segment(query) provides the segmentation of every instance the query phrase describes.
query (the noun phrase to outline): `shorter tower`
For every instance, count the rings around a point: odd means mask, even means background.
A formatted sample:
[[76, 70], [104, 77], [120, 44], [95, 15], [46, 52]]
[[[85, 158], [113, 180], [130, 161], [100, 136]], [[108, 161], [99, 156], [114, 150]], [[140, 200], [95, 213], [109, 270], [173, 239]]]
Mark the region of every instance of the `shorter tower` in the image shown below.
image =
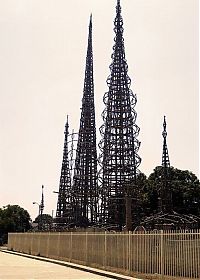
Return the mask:
[[171, 213], [172, 211], [172, 196], [170, 180], [170, 163], [167, 145], [167, 133], [166, 126], [167, 126], [166, 122], [166, 118], [164, 115], [163, 130], [162, 134], [163, 138], [163, 144], [162, 163], [162, 168], [161, 185], [159, 193], [159, 200], [160, 204], [159, 207], [160, 212], [167, 213]]
[[62, 225], [66, 225], [72, 222], [73, 220], [72, 214], [71, 211], [71, 181], [69, 164], [68, 155], [68, 136], [69, 132], [68, 115], [67, 117], [67, 121], [65, 127], [65, 133], [64, 131], [65, 137], [64, 142], [63, 157], [61, 171], [60, 182], [59, 186], [58, 197], [56, 215], [56, 224]]
[[40, 206], [40, 215], [42, 216], [43, 215], [44, 205], [44, 195], [43, 191], [44, 187], [42, 184], [42, 196]]
[[147, 230], [151, 230], [155, 229], [159, 230], [164, 229], [162, 230], [168, 229], [166, 230], [179, 229], [183, 229], [187, 228], [188, 229], [197, 228], [200, 221], [199, 217], [195, 217], [194, 215], [188, 214], [190, 215], [179, 214], [173, 210], [172, 193], [172, 184], [173, 182], [171, 176], [171, 170], [169, 156], [168, 152], [167, 143], [166, 117], [164, 115], [163, 130], [162, 134], [163, 138], [163, 143], [162, 162], [162, 166], [159, 167], [161, 172], [156, 175], [157, 182], [157, 186], [161, 186], [158, 189], [158, 199], [159, 203], [158, 208], [158, 213], [146, 218], [141, 223]]
[[44, 195], [43, 191], [44, 187], [42, 184], [42, 188], [41, 203], [39, 205], [39, 219], [38, 226], [38, 230], [43, 230], [43, 218], [44, 204]]

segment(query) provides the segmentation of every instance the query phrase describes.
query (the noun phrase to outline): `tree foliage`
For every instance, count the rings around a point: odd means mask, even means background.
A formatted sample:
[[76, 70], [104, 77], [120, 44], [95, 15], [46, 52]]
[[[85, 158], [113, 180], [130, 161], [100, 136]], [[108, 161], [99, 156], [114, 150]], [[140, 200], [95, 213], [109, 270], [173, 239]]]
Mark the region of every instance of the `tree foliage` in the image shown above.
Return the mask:
[[[172, 198], [173, 210], [181, 214], [192, 214], [200, 217], [200, 183], [197, 177], [191, 172], [187, 170], [180, 170], [176, 168], [170, 167], [169, 174], [169, 192], [171, 188]], [[159, 190], [162, 184], [162, 166], [157, 166], [148, 178], [148, 186], [146, 194], [148, 198], [148, 205], [149, 209], [152, 214], [158, 211], [158, 196]]]
[[133, 189], [135, 189], [133, 192], [133, 198], [134, 198], [132, 202], [132, 214], [136, 225], [141, 222], [139, 221], [146, 216], [149, 210], [149, 205], [148, 186], [148, 180], [147, 176], [143, 173], [142, 172], [137, 175], [136, 184], [136, 189], [133, 185]]
[[34, 222], [37, 223], [41, 223], [42, 220], [43, 225], [51, 225], [53, 223], [53, 219], [51, 215], [47, 214], [41, 214], [43, 215], [39, 215], [36, 217]]
[[8, 205], [1, 208], [0, 209], [0, 237], [5, 236], [7, 236], [8, 232], [24, 232], [30, 229], [30, 216], [28, 212], [24, 209], [17, 205]]

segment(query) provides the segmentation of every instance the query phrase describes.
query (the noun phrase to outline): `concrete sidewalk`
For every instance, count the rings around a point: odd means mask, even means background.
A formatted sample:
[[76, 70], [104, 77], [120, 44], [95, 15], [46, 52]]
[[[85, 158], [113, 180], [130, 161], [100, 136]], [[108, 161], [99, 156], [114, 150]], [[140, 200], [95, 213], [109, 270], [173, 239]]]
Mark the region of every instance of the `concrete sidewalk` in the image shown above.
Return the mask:
[[57, 260], [25, 254], [15, 252], [2, 249], [0, 251], [0, 280], [5, 279], [68, 279], [72, 279], [76, 280], [83, 279], [97, 279], [101, 280], [105, 279], [128, 280], [140, 280], [129, 276], [125, 276], [118, 274], [105, 271], [76, 264]]

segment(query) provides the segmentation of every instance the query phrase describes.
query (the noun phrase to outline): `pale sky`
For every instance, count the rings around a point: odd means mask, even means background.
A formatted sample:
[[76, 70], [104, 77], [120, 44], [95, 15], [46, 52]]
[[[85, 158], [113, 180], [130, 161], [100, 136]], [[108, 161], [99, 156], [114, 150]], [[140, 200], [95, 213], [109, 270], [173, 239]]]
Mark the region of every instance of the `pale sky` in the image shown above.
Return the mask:
[[[52, 192], [58, 190], [61, 169], [64, 138], [64, 129], [67, 113], [69, 116], [70, 128], [78, 131], [83, 88], [89, 19], [90, 13], [93, 13], [93, 40], [96, 117], [97, 134], [99, 143], [99, 128], [102, 123], [101, 113], [104, 107], [103, 96], [107, 89], [106, 80], [110, 73], [109, 68], [111, 57], [114, 37], [113, 22], [115, 15], [116, 0], [0, 0], [0, 188], [0, 207], [9, 204], [18, 204], [28, 210], [33, 219], [38, 213], [38, 207], [31, 202], [41, 202], [41, 185], [44, 184], [45, 202], [44, 213], [55, 213], [57, 201], [57, 195]], [[131, 88], [137, 95], [138, 101], [135, 109], [138, 115], [137, 124], [141, 130], [138, 138], [141, 142], [139, 153], [142, 159], [140, 170], [148, 176], [156, 166], [161, 164], [162, 148], [162, 131], [163, 115], [167, 116], [168, 146], [171, 165], [182, 170], [188, 169], [197, 175], [199, 174], [198, 126], [198, 0], [121, 0], [124, 31], [126, 57], [129, 68], [129, 75], [132, 81]]]

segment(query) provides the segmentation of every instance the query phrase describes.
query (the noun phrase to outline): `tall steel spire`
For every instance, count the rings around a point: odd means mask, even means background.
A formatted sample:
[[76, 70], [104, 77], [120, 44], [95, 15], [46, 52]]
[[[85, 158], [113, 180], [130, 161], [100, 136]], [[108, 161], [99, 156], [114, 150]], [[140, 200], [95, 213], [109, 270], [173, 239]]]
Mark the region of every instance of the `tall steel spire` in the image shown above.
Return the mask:
[[198, 228], [200, 218], [190, 214], [189, 215], [179, 214], [173, 210], [172, 195], [172, 177], [171, 179], [173, 169], [170, 168], [169, 154], [168, 153], [167, 142], [166, 117], [164, 116], [162, 137], [163, 135], [163, 142], [162, 163], [162, 167], [159, 167], [158, 171], [159, 172], [155, 171], [157, 182], [156, 180], [156, 185], [158, 188], [158, 199], [159, 203], [158, 208], [158, 213], [155, 213], [151, 216], [145, 218], [140, 224], [148, 230], [158, 229], [156, 230], [164, 229], [183, 229], [187, 228], [190, 229], [194, 228]]
[[70, 172], [68, 156], [68, 136], [69, 132], [68, 115], [67, 117], [67, 121], [65, 127], [65, 133], [64, 131], [65, 137], [64, 142], [63, 157], [61, 171], [60, 181], [59, 188], [57, 205], [56, 218], [56, 223], [61, 225], [66, 224], [70, 224], [68, 223], [72, 222], [71, 209], [70, 204], [71, 206], [71, 183]]
[[166, 121], [166, 117], [164, 116], [163, 126], [163, 130], [162, 134], [163, 138], [163, 147], [162, 162], [162, 166], [165, 167], [170, 167], [170, 163], [169, 158], [167, 144], [167, 136], [166, 125], [167, 127]]
[[163, 126], [163, 130], [162, 134], [163, 138], [163, 143], [162, 162], [162, 180], [160, 192], [160, 211], [162, 211], [164, 213], [168, 213], [172, 212], [172, 198], [170, 182], [170, 163], [167, 145], [167, 134], [166, 125], [167, 127], [166, 121], [166, 117], [164, 116]]
[[93, 66], [92, 34], [92, 16], [90, 16], [88, 43], [86, 62], [85, 75], [81, 112], [80, 125], [78, 136], [74, 175], [72, 188], [73, 188], [74, 207], [75, 221], [76, 225], [85, 226], [96, 223], [97, 219], [97, 202], [98, 198], [97, 189], [97, 162], [96, 139], [95, 111], [94, 100]]
[[44, 206], [44, 195], [43, 191], [44, 187], [42, 184], [42, 196], [40, 206], [40, 214], [42, 215], [43, 214]]
[[128, 75], [128, 66], [125, 57], [125, 53], [123, 33], [123, 20], [121, 14], [121, 10], [120, 1], [118, 0], [116, 8], [116, 16], [114, 21], [115, 43], [113, 48], [112, 63], [110, 66], [111, 73], [107, 80], [107, 82], [109, 89], [105, 94], [103, 99], [106, 107], [102, 114], [104, 123], [100, 129], [102, 139], [99, 144], [101, 151], [100, 161], [101, 163], [101, 189], [102, 193], [101, 216], [102, 222], [106, 224], [115, 224], [121, 226], [125, 224], [125, 197], [127, 193], [133, 197], [136, 185], [137, 169], [142, 159], [137, 155], [140, 144], [137, 138], [139, 132], [139, 128], [136, 124], [136, 119], [137, 115], [134, 109], [137, 101], [136, 96], [130, 88], [131, 81]]

